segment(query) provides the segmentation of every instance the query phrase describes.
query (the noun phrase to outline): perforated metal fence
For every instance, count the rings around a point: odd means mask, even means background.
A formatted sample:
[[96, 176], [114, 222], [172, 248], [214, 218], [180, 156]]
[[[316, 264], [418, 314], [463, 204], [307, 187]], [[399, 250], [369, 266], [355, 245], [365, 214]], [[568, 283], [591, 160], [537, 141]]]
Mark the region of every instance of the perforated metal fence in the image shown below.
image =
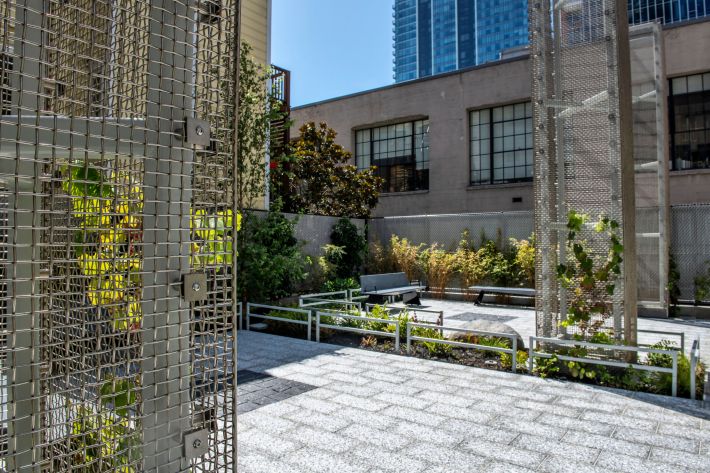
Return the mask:
[[[592, 311], [594, 322], [613, 330], [614, 336], [633, 342], [635, 338], [636, 291], [635, 284], [635, 238], [633, 206], [634, 194], [628, 23], [625, 3], [606, 0], [568, 2], [530, 0], [529, 4], [535, 167], [535, 231], [537, 239], [537, 333], [545, 336], [564, 335], [566, 330], [560, 323], [566, 320], [570, 305], [585, 299], [604, 302]], [[617, 221], [625, 252], [621, 275], [611, 296], [599, 284], [577, 284], [584, 294], [566, 290], [557, 282], [557, 264], [574, 265], [571, 252], [567, 247], [567, 224], [569, 211], [587, 214], [595, 221], [602, 216]], [[611, 248], [608, 240], [586, 226], [578, 237], [585, 241], [585, 255], [604, 259]], [[582, 327], [577, 323], [569, 331], [579, 332]]]
[[0, 397], [4, 451], [0, 459], [0, 471], [142, 472], [235, 472], [236, 438], [235, 405], [236, 343], [233, 263], [238, 218], [229, 210], [233, 205], [239, 2], [235, 0], [153, 0], [1, 0], [2, 108], [0, 123], [0, 195], [3, 222], [0, 243], [0, 295], [3, 329], [0, 363]]
[[396, 236], [407, 239], [414, 244], [436, 244], [448, 250], [454, 250], [461, 240], [463, 232], [468, 231], [471, 240], [476, 247], [480, 246], [484, 240], [494, 240], [506, 245], [511, 237], [520, 240], [529, 239], [533, 231], [533, 213], [528, 211], [511, 212], [471, 213], [374, 218], [368, 221], [368, 235], [370, 242], [378, 242], [382, 244], [387, 244], [392, 236]]
[[[680, 291], [680, 299], [687, 301], [694, 301], [696, 297], [696, 288], [695, 279], [702, 276], [710, 277], [710, 219], [710, 204], [695, 204], [691, 205], [672, 206], [671, 211], [671, 219], [672, 223], [671, 230], [671, 253], [675, 261], [680, 278], [678, 284]], [[710, 302], [710, 294], [702, 298], [706, 302]]]

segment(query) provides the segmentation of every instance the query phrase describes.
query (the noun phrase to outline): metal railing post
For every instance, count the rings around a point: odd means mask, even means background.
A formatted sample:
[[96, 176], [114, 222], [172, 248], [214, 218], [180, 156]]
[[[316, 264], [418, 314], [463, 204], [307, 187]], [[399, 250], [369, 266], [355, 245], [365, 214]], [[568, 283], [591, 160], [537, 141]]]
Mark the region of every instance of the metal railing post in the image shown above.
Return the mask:
[[529, 374], [533, 375], [534, 363], [534, 349], [533, 344], [534, 342], [533, 337], [530, 337], [529, 344], [529, 355], [528, 364]]
[[308, 313], [307, 338], [308, 339], [306, 340], [311, 341], [312, 337], [312, 313], [310, 310]]
[[406, 350], [408, 354], [411, 354], [411, 327], [410, 322], [407, 322], [407, 328], [406, 332], [407, 336], [406, 345]]
[[672, 384], [672, 396], [677, 398], [678, 380], [678, 353], [674, 351], [673, 355], [673, 363]]
[[512, 372], [516, 374], [517, 362], [517, 337], [513, 337], [512, 342]]
[[251, 307], [251, 303], [247, 303], [246, 323], [246, 330], [249, 331], [250, 331], [250, 325]]
[[395, 349], [398, 353], [399, 352], [400, 346], [400, 324], [399, 320], [395, 320]]
[[317, 343], [320, 343], [320, 317], [321, 313], [316, 311], [316, 335], [315, 333]]

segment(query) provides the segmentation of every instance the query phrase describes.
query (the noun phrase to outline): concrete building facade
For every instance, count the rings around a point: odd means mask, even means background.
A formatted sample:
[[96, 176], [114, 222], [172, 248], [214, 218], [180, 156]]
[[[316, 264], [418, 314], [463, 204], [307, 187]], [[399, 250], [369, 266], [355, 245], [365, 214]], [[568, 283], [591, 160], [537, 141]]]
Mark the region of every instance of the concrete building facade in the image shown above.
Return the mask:
[[[387, 216], [525, 210], [533, 210], [533, 188], [526, 152], [531, 150], [530, 125], [525, 105], [531, 101], [530, 66], [528, 57], [520, 57], [408, 82], [295, 108], [292, 112], [294, 131], [307, 121], [325, 122], [338, 133], [338, 142], [352, 152], [359, 167], [382, 163], [379, 173], [388, 182], [373, 215]], [[710, 20], [664, 27], [665, 74], [669, 84], [670, 160], [684, 165], [673, 165], [670, 177], [670, 205], [710, 202], [710, 133], [705, 128], [710, 119]], [[415, 124], [425, 122], [429, 130], [424, 140], [416, 138]], [[410, 162], [402, 158], [411, 154]]]

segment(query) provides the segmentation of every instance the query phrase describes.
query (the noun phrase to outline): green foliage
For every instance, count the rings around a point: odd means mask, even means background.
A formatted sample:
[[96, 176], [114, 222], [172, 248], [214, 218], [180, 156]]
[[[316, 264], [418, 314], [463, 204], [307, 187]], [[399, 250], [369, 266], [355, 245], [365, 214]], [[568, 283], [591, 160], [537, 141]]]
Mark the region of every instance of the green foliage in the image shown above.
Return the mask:
[[707, 267], [705, 273], [699, 274], [694, 278], [694, 296], [696, 304], [706, 301], [710, 300], [710, 261], [706, 262]]
[[391, 257], [394, 267], [399, 271], [405, 273], [409, 281], [417, 280], [421, 278], [422, 272], [421, 256], [424, 246], [423, 244], [417, 245], [411, 244], [407, 238], [400, 238], [393, 234], [390, 240], [390, 245]]
[[419, 260], [426, 275], [426, 280], [434, 296], [443, 299], [447, 287], [454, 274], [456, 267], [456, 259], [455, 254], [449, 253], [440, 248], [435, 244], [429, 248], [421, 252]]
[[581, 334], [587, 338], [592, 336], [604, 326], [605, 322], [612, 314], [612, 306], [608, 298], [615, 293], [617, 281], [621, 274], [623, 248], [619, 234], [619, 224], [615, 221], [603, 216], [599, 220], [594, 226], [594, 231], [598, 234], [606, 234], [609, 241], [609, 250], [606, 258], [597, 258], [586, 246], [586, 241], [577, 239], [588, 220], [588, 216], [570, 210], [567, 225], [568, 233], [567, 246], [572, 256], [572, 261], [559, 264], [557, 270], [558, 281], [570, 294], [567, 317], [560, 325], [567, 326], [576, 326]]
[[290, 295], [298, 283], [305, 279], [306, 258], [301, 254], [298, 242], [294, 235], [295, 223], [287, 219], [276, 207], [263, 218], [252, 213], [245, 214], [243, 221], [242, 236], [239, 240], [239, 254], [238, 265], [239, 271], [238, 288], [241, 299], [253, 302], [268, 302]]
[[488, 240], [479, 249], [477, 254], [482, 273], [486, 275], [485, 279], [490, 280], [494, 285], [499, 286], [506, 287], [515, 285], [517, 278], [517, 272], [514, 263], [515, 253], [500, 251], [495, 242]]
[[528, 240], [521, 240], [511, 239], [510, 241], [512, 246], [515, 250], [514, 261], [514, 265], [518, 272], [517, 279], [519, 283], [526, 287], [535, 287], [535, 242], [534, 235]]
[[350, 277], [348, 278], [338, 278], [325, 281], [325, 282], [322, 288], [323, 292], [334, 292], [346, 290], [351, 289], [356, 289], [360, 287], [359, 282], [354, 278]]
[[324, 123], [317, 125], [311, 121], [300, 128], [300, 136], [290, 144], [290, 155], [272, 160], [272, 195], [283, 202], [284, 210], [291, 212], [344, 217], [367, 218], [378, 201], [382, 180], [374, 174], [374, 168], [360, 170], [350, 163], [352, 155], [336, 142], [336, 132]]
[[[193, 268], [206, 268], [213, 267], [220, 271], [233, 264], [234, 220], [232, 209], [226, 209], [213, 214], [204, 209], [193, 210], [190, 222], [192, 241], [191, 264]], [[242, 215], [237, 212], [236, 230], [239, 231], [241, 227]]]
[[[415, 342], [425, 347], [430, 357], [447, 357], [451, 355], [453, 348], [451, 345], [442, 343], [426, 341]], [[412, 330], [412, 335], [422, 337], [438, 340], [445, 340], [445, 338], [437, 328], [414, 327]]]
[[335, 277], [340, 278], [348, 278], [358, 275], [363, 263], [364, 257], [367, 251], [367, 241], [364, 234], [360, 232], [356, 226], [347, 218], [342, 218], [333, 226], [330, 238], [333, 245], [342, 248], [342, 252], [338, 258], [330, 261], [335, 266]]
[[543, 378], [547, 378], [552, 377], [556, 375], [560, 372], [559, 359], [554, 354], [549, 358], [536, 357], [535, 362], [534, 373]]

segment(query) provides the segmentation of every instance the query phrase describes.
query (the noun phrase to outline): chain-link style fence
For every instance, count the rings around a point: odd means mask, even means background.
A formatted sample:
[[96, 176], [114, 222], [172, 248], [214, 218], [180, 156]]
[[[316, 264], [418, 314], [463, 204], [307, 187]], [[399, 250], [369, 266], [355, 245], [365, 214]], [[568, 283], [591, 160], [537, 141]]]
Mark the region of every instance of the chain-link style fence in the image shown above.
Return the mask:
[[[695, 279], [701, 277], [710, 278], [710, 223], [710, 204], [696, 204], [690, 205], [672, 206], [671, 211], [671, 254], [676, 264], [680, 279], [678, 283], [681, 300], [694, 301], [696, 297], [696, 288]], [[706, 293], [704, 297], [699, 297], [706, 302], [710, 302], [710, 293]], [[710, 285], [710, 279], [706, 279], [705, 285]]]
[[0, 197], [2, 228], [0, 236], [0, 305], [3, 329], [0, 363], [1, 444], [0, 471], [46, 472], [235, 472], [236, 438], [235, 406], [236, 320], [233, 298], [237, 219], [232, 213], [238, 47], [238, 0], [181, 0], [2, 0], [0, 30], [2, 115], [0, 119]]
[[409, 216], [378, 218], [370, 219], [368, 223], [368, 238], [371, 243], [377, 243], [387, 244], [392, 236], [408, 239], [412, 244], [436, 244], [447, 250], [454, 250], [462, 239], [462, 235], [466, 230], [469, 234], [471, 242], [478, 248], [485, 240], [493, 240], [504, 246], [508, 244], [510, 238], [521, 240], [530, 238], [533, 230], [533, 214], [529, 211], [476, 213]]

